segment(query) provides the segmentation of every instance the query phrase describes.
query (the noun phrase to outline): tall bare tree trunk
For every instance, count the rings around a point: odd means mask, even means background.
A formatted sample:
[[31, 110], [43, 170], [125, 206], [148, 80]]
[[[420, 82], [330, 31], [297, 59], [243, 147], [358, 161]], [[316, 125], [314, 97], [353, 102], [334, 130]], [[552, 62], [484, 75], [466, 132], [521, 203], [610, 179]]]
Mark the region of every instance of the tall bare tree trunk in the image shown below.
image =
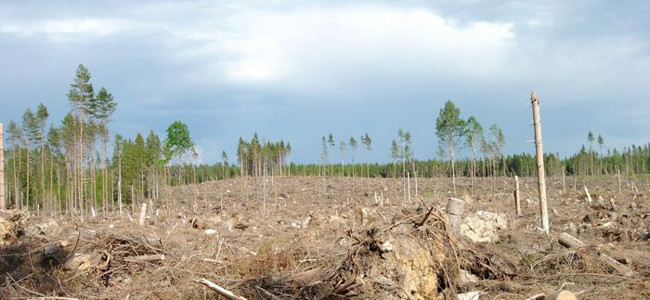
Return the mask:
[[6, 205], [5, 200], [5, 180], [4, 159], [4, 143], [3, 145], [4, 137], [3, 125], [4, 124], [0, 123], [0, 209], [4, 209]]
[[53, 174], [53, 170], [54, 158], [52, 154], [51, 157], [52, 155], [50, 162], [50, 182], [49, 197], [50, 205], [52, 210], [51, 212], [54, 217], [56, 214], [54, 198], [53, 191], [54, 184], [52, 183], [54, 182], [53, 179], [54, 175]]
[[[21, 151], [16, 146], [14, 143], [13, 148], [13, 175], [14, 179], [13, 183], [14, 187], [14, 202], [15, 208], [20, 209], [19, 185], [18, 176], [18, 170], [16, 167], [16, 150]], [[20, 152], [18, 156], [19, 158], [17, 159], [20, 159]]]
[[545, 233], [549, 234], [549, 226], [548, 213], [546, 189], [544, 163], [543, 154], [542, 135], [541, 120], [538, 95], [536, 91], [533, 91], [531, 95], [531, 101], [533, 109], [533, 117], [535, 136], [536, 154], [537, 162], [538, 184], [540, 205], [541, 225]]
[[40, 197], [43, 204], [44, 213], [47, 212], [46, 206], [45, 195], [46, 194], [45, 190], [45, 138], [44, 127], [42, 127], [41, 130], [41, 188], [40, 193], [41, 191], [41, 197]]
[[451, 163], [452, 173], [452, 179], [453, 191], [455, 197], [456, 195], [456, 184], [455, 165], [455, 161], [453, 145], [451, 145], [450, 148]]
[[29, 138], [26, 139], [27, 153], [27, 165], [26, 192], [26, 207], [28, 211], [29, 209], [29, 205], [30, 185], [30, 147]]
[[84, 117], [83, 112], [80, 112], [80, 142], [79, 147], [80, 145], [79, 166], [79, 185], [80, 207], [80, 211], [83, 216], [84, 212], [84, 204], [85, 200], [84, 185], [84, 176], [85, 178], [83, 161], [84, 159], [84, 142], [83, 144], [84, 138]]
[[[72, 114], [73, 124], [73, 154], [70, 160], [70, 164], [67, 177], [68, 179], [69, 186], [66, 193], [68, 199], [67, 210], [76, 210], [77, 204], [77, 171], [78, 167], [77, 156], [77, 124], [76, 126], [77, 120], [76, 114]], [[72, 182], [69, 180], [72, 176]]]
[[106, 211], [106, 204], [108, 193], [107, 191], [108, 189], [107, 181], [108, 177], [108, 164], [107, 153], [108, 131], [107, 126], [105, 123], [104, 125], [103, 147], [104, 153], [104, 158], [103, 163], [104, 161], [103, 177], [102, 206], [102, 210], [105, 215]]
[[118, 166], [118, 174], [117, 191], [118, 205], [120, 216], [122, 215], [122, 193], [121, 180], [122, 176], [121, 171], [121, 151], [118, 156], [118, 161], [119, 159]]

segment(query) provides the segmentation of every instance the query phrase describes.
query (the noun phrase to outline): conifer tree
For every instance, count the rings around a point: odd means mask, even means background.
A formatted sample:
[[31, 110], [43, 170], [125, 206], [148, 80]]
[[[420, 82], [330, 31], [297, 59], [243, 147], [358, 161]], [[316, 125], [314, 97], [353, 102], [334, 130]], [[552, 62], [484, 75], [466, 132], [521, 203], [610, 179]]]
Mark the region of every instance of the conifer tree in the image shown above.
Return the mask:
[[14, 204], [17, 209], [21, 209], [22, 200], [21, 193], [22, 188], [20, 174], [23, 166], [17, 165], [22, 163], [21, 149], [23, 142], [23, 137], [22, 128], [15, 122], [11, 120], [8, 125], [8, 130], [9, 141], [11, 142], [13, 165], [12, 171], [13, 175], [14, 200]]
[[354, 157], [358, 144], [354, 137], [350, 137], [349, 142], [350, 152], [352, 167], [353, 168], [352, 172], [352, 176], [355, 176], [355, 161]]
[[87, 116], [90, 102], [94, 96], [94, 92], [92, 84], [90, 82], [91, 75], [87, 68], [82, 64], [80, 64], [75, 73], [75, 78], [67, 95], [72, 109], [76, 114], [73, 119], [73, 123], [79, 122], [79, 133], [78, 135], [79, 141], [75, 149], [80, 149], [74, 166], [77, 168], [74, 172], [77, 179], [77, 201], [82, 205], [84, 186], [84, 129], [85, 117]]
[[110, 117], [116, 109], [117, 105], [112, 94], [107, 91], [104, 87], [101, 87], [97, 95], [89, 100], [89, 109], [92, 116], [100, 121], [102, 137], [103, 151], [103, 179], [102, 183], [103, 187], [102, 202], [102, 210], [105, 211], [106, 207], [105, 207], [108, 196], [107, 190], [108, 184], [107, 185], [108, 173], [108, 159], [107, 146], [109, 139], [109, 135], [108, 124], [110, 120]]
[[46, 192], [45, 191], [45, 145], [46, 147], [45, 140], [45, 128], [47, 120], [49, 114], [47, 108], [41, 102], [37, 108], [36, 115], [38, 125], [40, 141], [41, 159], [41, 176], [40, 197], [42, 200], [44, 206], [45, 202], [44, 200]]
[[222, 156], [221, 154], [222, 159], [222, 163], [223, 177], [221, 178], [226, 179], [228, 175], [228, 173], [227, 172], [229, 167], [228, 164], [228, 157], [225, 151], [222, 151]]
[[[23, 122], [22, 128], [24, 133], [26, 148], [26, 156], [27, 154], [26, 162], [27, 166], [26, 167], [26, 191], [25, 193], [26, 207], [29, 208], [30, 196], [31, 189], [30, 185], [31, 173], [31, 146], [35, 144], [39, 139], [38, 135], [39, 133], [38, 119], [36, 115], [28, 108], [23, 115]], [[35, 207], [38, 201], [36, 196], [32, 194], [34, 198], [34, 202], [32, 202]]]
[[[372, 152], [372, 140], [369, 136], [368, 133], [365, 133], [365, 135], [361, 136], [361, 141], [362, 143], [365, 147], [369, 155], [370, 153], [371, 150]], [[367, 177], [370, 177], [369, 164], [369, 160], [368, 162], [367, 160], [366, 165], [367, 173]], [[368, 156], [368, 160], [371, 158]]]
[[466, 129], [465, 138], [466, 145], [469, 150], [471, 165], [471, 178], [472, 194], [474, 194], [475, 183], [476, 169], [476, 155], [477, 147], [484, 143], [483, 129], [479, 122], [474, 116], [470, 116], [467, 121], [467, 125]]

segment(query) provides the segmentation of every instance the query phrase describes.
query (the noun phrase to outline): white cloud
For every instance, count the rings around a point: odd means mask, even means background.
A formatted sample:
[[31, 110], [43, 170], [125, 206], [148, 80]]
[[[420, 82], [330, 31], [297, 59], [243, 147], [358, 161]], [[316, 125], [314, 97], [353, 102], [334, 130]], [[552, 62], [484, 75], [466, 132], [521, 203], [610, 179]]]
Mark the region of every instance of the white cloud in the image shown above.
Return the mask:
[[507, 55], [514, 36], [511, 23], [498, 23], [478, 22], [467, 25], [459, 25], [428, 10], [381, 7], [351, 6], [334, 9], [305, 9], [285, 11], [243, 11], [222, 20], [197, 27], [181, 29], [177, 35], [200, 41], [199, 45], [182, 51], [179, 57], [185, 58], [199, 57], [213, 62], [194, 78], [222, 78], [241, 83], [268, 83], [281, 82], [286, 86], [308, 90], [321, 87], [327, 89], [327, 82], [339, 80], [327, 76], [352, 75], [375, 71], [400, 74], [442, 71], [451, 73], [466, 72], [479, 76], [487, 76], [497, 71]]
[[0, 32], [12, 34], [22, 37], [29, 37], [37, 35], [44, 35], [52, 37], [58, 37], [64, 35], [80, 35], [105, 36], [117, 33], [121, 31], [129, 30], [142, 26], [136, 22], [126, 20], [118, 19], [88, 18], [81, 18], [79, 19], [55, 20], [43, 20], [25, 23], [11, 23], [0, 26]]

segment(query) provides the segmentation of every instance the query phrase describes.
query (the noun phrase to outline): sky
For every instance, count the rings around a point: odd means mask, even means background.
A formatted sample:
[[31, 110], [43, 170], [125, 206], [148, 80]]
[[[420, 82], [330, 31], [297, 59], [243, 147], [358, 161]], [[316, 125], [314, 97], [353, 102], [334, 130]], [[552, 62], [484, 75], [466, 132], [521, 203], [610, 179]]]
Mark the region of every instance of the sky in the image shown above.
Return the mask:
[[412, 133], [414, 155], [419, 159], [438, 158], [435, 119], [447, 99], [455, 102], [464, 118], [475, 116], [486, 130], [493, 123], [504, 130], [507, 153], [534, 153], [530, 92], [535, 88], [540, 96], [545, 151], [567, 156], [577, 151], [586, 141], [588, 130], [603, 136], [607, 148], [649, 143], [650, 135], [650, 1], [561, 0], [535, 1], [482, 1], [478, 0], [442, 1], [223, 1], [1, 1], [0, 11], [0, 122], [20, 121], [24, 110], [45, 103], [56, 125], [70, 109], [66, 95], [78, 64], [82, 63], [91, 71], [94, 88], [106, 87], [119, 103], [110, 125], [111, 130], [132, 138], [139, 132], [146, 135], [151, 129], [164, 138], [165, 128], [177, 119], [188, 124], [202, 163], [220, 162], [223, 150], [234, 160], [238, 137], [250, 138], [255, 131], [264, 140], [274, 141], [282, 139], [293, 144], [292, 162], [318, 162], [322, 136], [332, 133], [337, 143], [368, 133], [373, 141], [373, 152], [356, 151], [356, 160], [390, 161], [390, 143], [400, 128]]

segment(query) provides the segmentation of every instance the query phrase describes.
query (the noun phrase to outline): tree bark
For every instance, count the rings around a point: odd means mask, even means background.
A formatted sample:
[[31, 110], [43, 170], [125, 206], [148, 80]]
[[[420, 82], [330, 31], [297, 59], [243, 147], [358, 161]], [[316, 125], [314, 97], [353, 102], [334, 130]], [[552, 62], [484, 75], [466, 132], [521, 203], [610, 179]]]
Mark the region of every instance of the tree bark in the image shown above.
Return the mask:
[[455, 159], [454, 155], [453, 140], [451, 145], [450, 143], [450, 153], [451, 159], [452, 177], [452, 183], [454, 196], [456, 196], [456, 185], [455, 166]]
[[30, 185], [30, 148], [29, 137], [26, 138], [27, 154], [27, 165], [26, 192], [26, 207], [28, 211], [29, 209], [29, 205]]
[[4, 124], [0, 123], [0, 209], [4, 209], [6, 205], [5, 200], [5, 180], [4, 159], [4, 136], [3, 125]]
[[514, 194], [515, 206], [516, 214], [517, 216], [521, 216], [522, 214], [521, 210], [520, 197], [519, 180], [518, 176], [514, 175], [515, 181], [515, 190]]
[[541, 225], [545, 233], [549, 234], [549, 225], [547, 201], [545, 177], [544, 161], [543, 154], [544, 156], [542, 141], [542, 133], [540, 112], [538, 95], [536, 91], [533, 91], [531, 95], [531, 101], [533, 109], [533, 116], [535, 136], [536, 154], [537, 162], [538, 184], [540, 205]]

